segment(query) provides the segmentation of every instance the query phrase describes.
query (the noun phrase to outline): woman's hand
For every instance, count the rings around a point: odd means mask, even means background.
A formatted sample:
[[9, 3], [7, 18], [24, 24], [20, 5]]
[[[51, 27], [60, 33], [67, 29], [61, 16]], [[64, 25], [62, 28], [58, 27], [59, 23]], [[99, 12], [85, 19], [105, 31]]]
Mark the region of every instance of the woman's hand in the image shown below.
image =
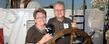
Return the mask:
[[49, 40], [53, 38], [50, 34], [45, 34], [42, 38], [37, 44], [43, 44]]

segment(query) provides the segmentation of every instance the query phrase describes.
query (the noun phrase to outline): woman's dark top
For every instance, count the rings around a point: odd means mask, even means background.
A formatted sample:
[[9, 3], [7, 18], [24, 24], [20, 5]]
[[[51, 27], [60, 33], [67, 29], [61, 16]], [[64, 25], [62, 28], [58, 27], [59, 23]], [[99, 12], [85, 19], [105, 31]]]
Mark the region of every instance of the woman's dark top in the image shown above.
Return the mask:
[[26, 39], [25, 43], [36, 43], [40, 41], [43, 36], [44, 34], [45, 36], [45, 32], [40, 32], [37, 27], [36, 28], [34, 24], [27, 32]]

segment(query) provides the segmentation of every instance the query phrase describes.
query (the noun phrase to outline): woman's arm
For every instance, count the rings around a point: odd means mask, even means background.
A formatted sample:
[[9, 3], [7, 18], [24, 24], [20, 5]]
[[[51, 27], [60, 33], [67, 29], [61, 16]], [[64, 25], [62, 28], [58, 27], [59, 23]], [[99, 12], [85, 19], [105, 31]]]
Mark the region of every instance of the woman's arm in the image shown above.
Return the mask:
[[53, 38], [50, 34], [45, 34], [47, 35], [44, 35], [40, 41], [35, 44], [43, 44], [49, 40]]

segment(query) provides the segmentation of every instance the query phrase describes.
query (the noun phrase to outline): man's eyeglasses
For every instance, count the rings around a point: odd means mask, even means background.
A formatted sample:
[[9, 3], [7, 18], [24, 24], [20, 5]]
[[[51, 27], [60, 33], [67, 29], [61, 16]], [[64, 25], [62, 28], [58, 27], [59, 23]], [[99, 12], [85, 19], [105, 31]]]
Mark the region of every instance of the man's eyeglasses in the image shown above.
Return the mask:
[[53, 10], [56, 11], [64, 11], [64, 9], [60, 9], [62, 10]]

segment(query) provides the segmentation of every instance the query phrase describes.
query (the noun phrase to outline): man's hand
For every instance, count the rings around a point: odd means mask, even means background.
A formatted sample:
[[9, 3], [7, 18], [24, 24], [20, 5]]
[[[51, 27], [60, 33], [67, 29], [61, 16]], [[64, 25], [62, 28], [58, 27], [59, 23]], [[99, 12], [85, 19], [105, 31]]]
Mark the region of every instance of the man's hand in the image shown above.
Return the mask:
[[53, 38], [50, 34], [47, 34], [42, 37], [42, 39], [36, 44], [43, 44], [49, 40]]
[[76, 27], [76, 20], [73, 20], [73, 22], [71, 22], [72, 27]]

